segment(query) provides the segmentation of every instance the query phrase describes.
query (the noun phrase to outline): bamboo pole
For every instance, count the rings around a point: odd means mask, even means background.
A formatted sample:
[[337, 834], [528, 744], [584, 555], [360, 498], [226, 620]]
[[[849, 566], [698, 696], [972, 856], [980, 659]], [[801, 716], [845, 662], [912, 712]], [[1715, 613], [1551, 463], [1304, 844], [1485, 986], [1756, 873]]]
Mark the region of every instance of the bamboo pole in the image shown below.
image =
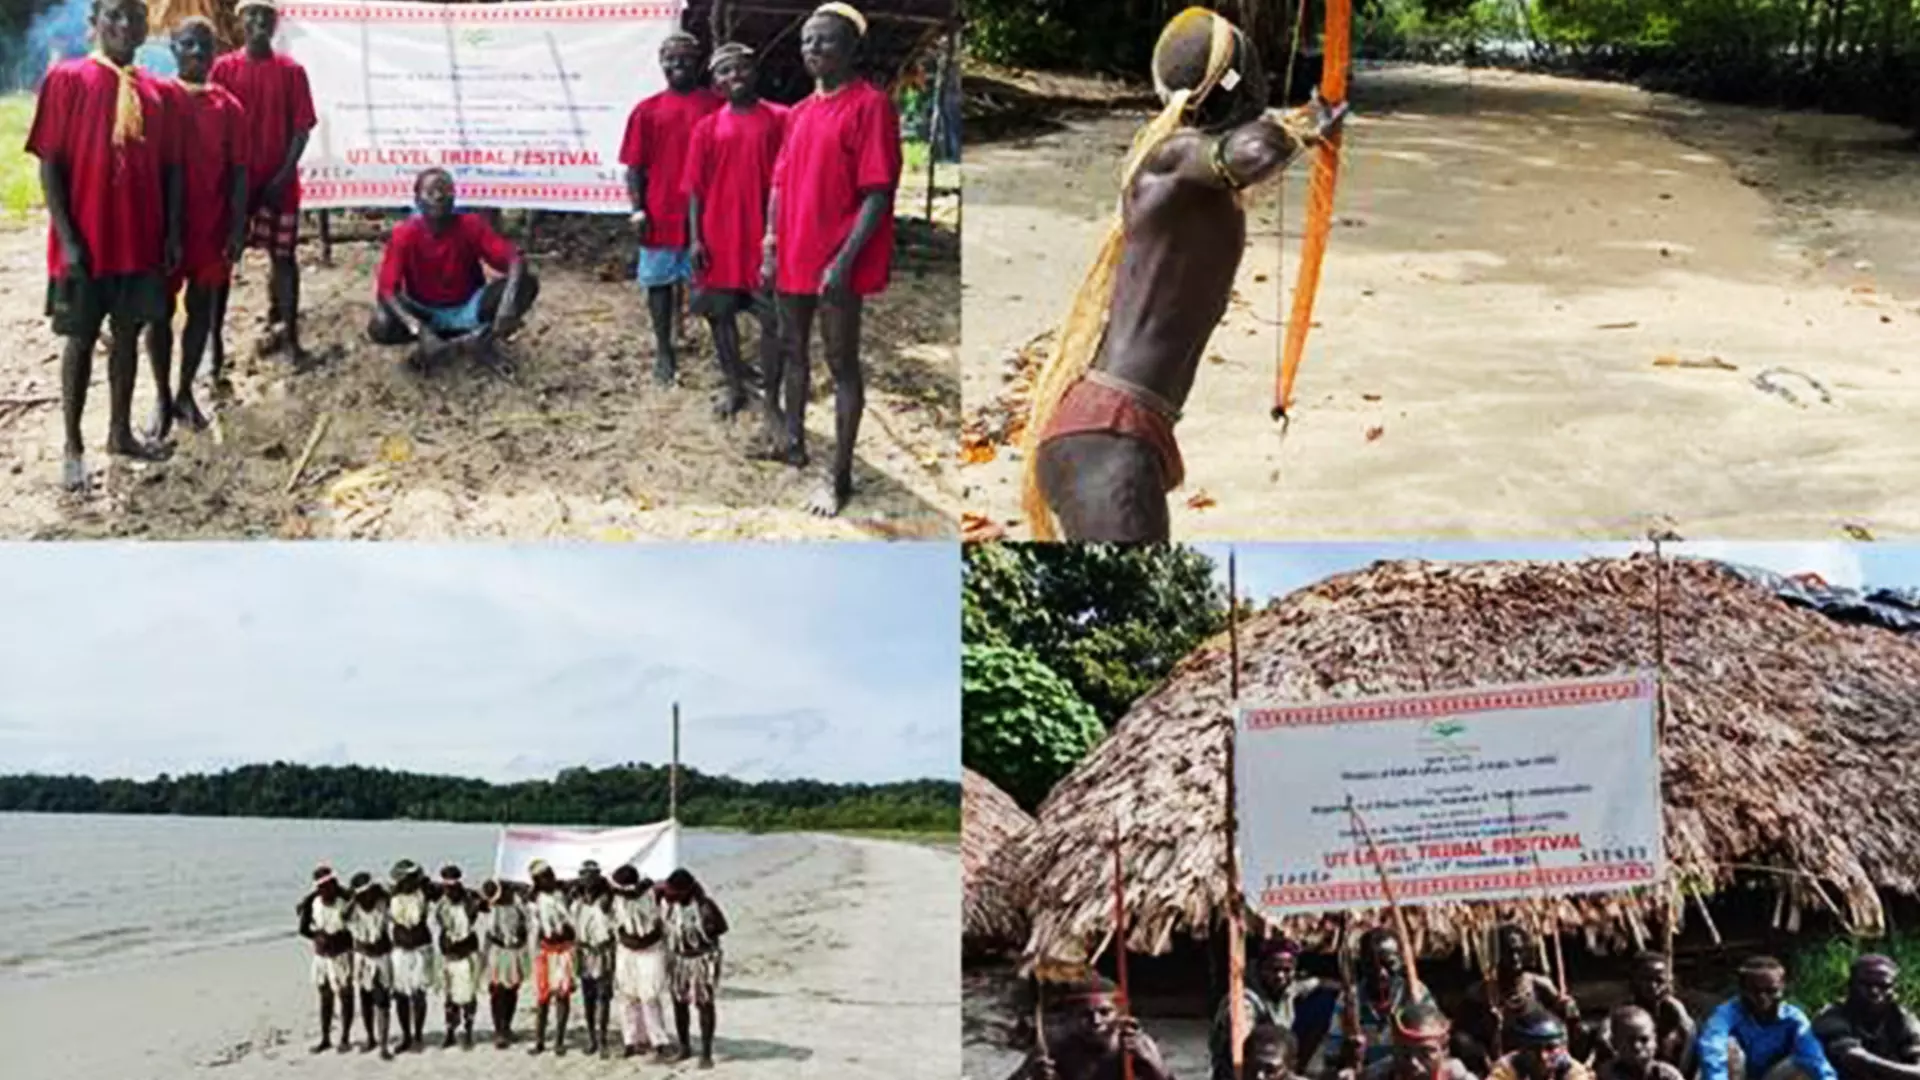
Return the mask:
[[1230, 1004], [1230, 1054], [1235, 1076], [1240, 1076], [1247, 1025], [1245, 998], [1245, 925], [1243, 885], [1237, 850], [1237, 732], [1240, 695], [1237, 601], [1237, 563], [1235, 550], [1229, 548], [1229, 584], [1228, 609], [1230, 657], [1230, 722], [1227, 728], [1226, 759], [1226, 850], [1228, 885], [1227, 907], [1229, 938], [1228, 992]]
[[[1667, 732], [1667, 703], [1666, 692], [1667, 672], [1665, 638], [1664, 582], [1666, 567], [1661, 538], [1656, 535], [1652, 538], [1656, 563], [1654, 581], [1654, 624], [1656, 671], [1656, 767], [1661, 767]], [[1676, 928], [1681, 911], [1681, 902], [1676, 889], [1669, 889], [1667, 916], [1664, 929], [1664, 952], [1669, 976], [1674, 970]]]
[[669, 819], [678, 823], [678, 797], [680, 762], [680, 714], [679, 705], [676, 701], [672, 707], [672, 754], [670, 772], [670, 810]]
[[[1123, 838], [1117, 815], [1114, 826], [1114, 938], [1120, 1015], [1128, 1020], [1132, 1018], [1126, 959], [1127, 946], [1124, 897]], [[1134, 1080], [1133, 1057], [1132, 1052], [1122, 1052], [1123, 1080]]]
[[1417, 999], [1423, 987], [1418, 976], [1416, 951], [1402, 911], [1396, 900], [1390, 879], [1383, 862], [1378, 858], [1378, 852], [1370, 833], [1350, 794], [1347, 799], [1347, 808], [1352, 824], [1361, 837], [1381, 879], [1384, 897], [1389, 909], [1406, 963], [1409, 995]]

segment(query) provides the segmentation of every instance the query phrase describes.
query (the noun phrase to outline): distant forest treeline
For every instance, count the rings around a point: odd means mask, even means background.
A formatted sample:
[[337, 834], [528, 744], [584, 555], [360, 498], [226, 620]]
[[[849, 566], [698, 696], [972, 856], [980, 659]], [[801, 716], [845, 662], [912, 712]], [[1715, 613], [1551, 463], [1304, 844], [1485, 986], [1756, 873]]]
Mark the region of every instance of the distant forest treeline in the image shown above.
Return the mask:
[[[616, 826], [663, 820], [669, 815], [670, 769], [641, 763], [602, 769], [569, 768], [553, 779], [499, 785], [484, 780], [356, 767], [321, 767], [276, 763], [247, 766], [210, 775], [160, 776], [150, 781], [102, 780], [78, 776], [0, 775], [0, 811], [438, 821]], [[957, 782], [926, 780], [880, 784], [837, 784], [808, 780], [750, 782], [681, 768], [679, 816], [684, 825], [756, 831], [786, 829], [868, 829], [958, 831], [962, 790]]]
[[[1775, 108], [1817, 108], [1861, 114], [1920, 128], [1920, 0], [1351, 0], [1355, 57], [1491, 64], [1633, 80], [1654, 89]], [[980, 59], [1032, 68], [1113, 71], [1144, 79], [1152, 48], [1165, 20], [1187, 5], [1185, 0], [967, 0], [968, 49]], [[1250, 34], [1278, 84], [1294, 51], [1294, 24], [1302, 11], [1300, 52], [1317, 54], [1327, 1], [1218, 0], [1214, 5]], [[1307, 82], [1317, 77], [1317, 64], [1302, 63], [1295, 73]]]

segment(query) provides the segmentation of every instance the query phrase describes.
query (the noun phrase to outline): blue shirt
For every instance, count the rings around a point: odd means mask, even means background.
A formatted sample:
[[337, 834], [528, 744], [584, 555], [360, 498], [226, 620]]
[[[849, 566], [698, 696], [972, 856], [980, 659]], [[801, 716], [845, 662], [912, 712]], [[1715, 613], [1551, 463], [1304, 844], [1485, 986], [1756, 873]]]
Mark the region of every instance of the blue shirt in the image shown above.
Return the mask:
[[1697, 1039], [1700, 1080], [1730, 1080], [1727, 1046], [1729, 1036], [1738, 1042], [1744, 1054], [1746, 1079], [1757, 1080], [1782, 1060], [1790, 1056], [1815, 1080], [1838, 1080], [1805, 1012], [1790, 1004], [1781, 1004], [1776, 1019], [1768, 1024], [1750, 1016], [1738, 996], [1716, 1009], [1701, 1027]]

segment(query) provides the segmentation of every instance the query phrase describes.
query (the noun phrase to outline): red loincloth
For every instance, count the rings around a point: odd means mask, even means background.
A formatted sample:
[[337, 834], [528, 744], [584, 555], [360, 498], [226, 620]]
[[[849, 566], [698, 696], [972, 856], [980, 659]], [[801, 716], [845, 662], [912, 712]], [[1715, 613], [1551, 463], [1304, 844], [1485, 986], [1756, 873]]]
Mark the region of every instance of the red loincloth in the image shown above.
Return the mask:
[[1134, 394], [1090, 377], [1083, 377], [1062, 396], [1040, 441], [1040, 446], [1065, 436], [1087, 433], [1112, 433], [1144, 441], [1158, 453], [1166, 491], [1179, 488], [1184, 478], [1184, 463], [1173, 431], [1173, 419]]

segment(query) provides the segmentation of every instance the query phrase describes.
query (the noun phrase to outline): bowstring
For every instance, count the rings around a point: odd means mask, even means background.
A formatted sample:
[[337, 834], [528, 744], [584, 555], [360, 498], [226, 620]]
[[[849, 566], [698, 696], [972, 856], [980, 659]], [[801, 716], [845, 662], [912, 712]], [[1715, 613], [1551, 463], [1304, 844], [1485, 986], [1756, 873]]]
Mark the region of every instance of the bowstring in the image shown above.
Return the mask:
[[[1275, 281], [1276, 313], [1270, 321], [1254, 314], [1255, 319], [1277, 328], [1284, 328], [1287, 320], [1287, 295], [1285, 283], [1285, 262], [1284, 258], [1286, 189], [1288, 169], [1282, 169], [1276, 187], [1276, 258]], [[1299, 0], [1290, 34], [1291, 40], [1282, 88], [1284, 107], [1291, 92], [1292, 81], [1302, 42], [1302, 29], [1306, 20], [1307, 0]], [[1279, 350], [1284, 351], [1284, 334], [1279, 339]]]

